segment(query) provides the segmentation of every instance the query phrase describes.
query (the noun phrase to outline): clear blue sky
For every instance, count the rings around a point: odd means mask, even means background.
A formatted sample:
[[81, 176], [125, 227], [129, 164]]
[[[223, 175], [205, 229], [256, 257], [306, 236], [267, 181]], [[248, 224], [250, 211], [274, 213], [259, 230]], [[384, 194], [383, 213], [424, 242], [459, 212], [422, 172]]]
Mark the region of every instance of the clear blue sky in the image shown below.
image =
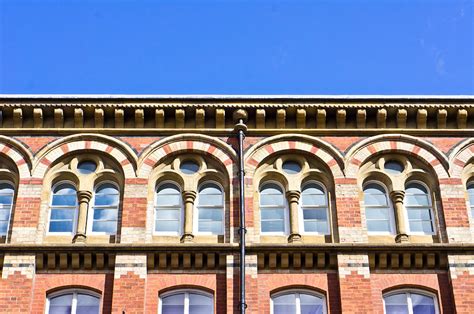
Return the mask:
[[176, 0], [172, 1], [68, 0], [0, 0], [0, 93], [78, 93], [163, 94], [474, 94], [474, 1], [449, 0], [441, 1], [414, 0], [398, 1], [337, 1], [260, 1], [220, 1]]

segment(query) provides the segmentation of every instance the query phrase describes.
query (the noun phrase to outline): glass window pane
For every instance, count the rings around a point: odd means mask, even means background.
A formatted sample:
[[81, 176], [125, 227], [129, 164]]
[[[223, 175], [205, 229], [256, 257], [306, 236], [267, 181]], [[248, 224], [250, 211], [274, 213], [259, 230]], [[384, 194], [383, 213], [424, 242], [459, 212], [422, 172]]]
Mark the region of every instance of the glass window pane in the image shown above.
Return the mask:
[[75, 215], [75, 209], [68, 209], [54, 208], [52, 209], [51, 210], [51, 220], [73, 220]]
[[183, 292], [182, 294], [178, 294], [172, 295], [162, 298], [162, 314], [180, 314], [184, 313], [184, 300], [185, 296]]
[[407, 298], [405, 293], [401, 293], [401, 294], [392, 295], [387, 297], [384, 297], [386, 314], [407, 314], [409, 313], [408, 308]]
[[222, 194], [222, 192], [219, 186], [213, 183], [207, 183], [203, 185], [202, 186], [199, 193], [202, 194], [206, 195], [207, 194], [214, 194], [214, 195], [218, 194]]
[[301, 165], [297, 162], [293, 161], [285, 161], [282, 166], [283, 171], [284, 171], [289, 174], [296, 174], [300, 172], [302, 168], [301, 169]]
[[172, 221], [174, 220], [165, 221], [161, 221], [157, 220], [155, 224], [155, 231], [160, 232], [179, 232], [179, 229], [180, 223], [178, 220]]
[[291, 314], [296, 313], [296, 298], [295, 294], [285, 294], [287, 295], [283, 295], [276, 297], [273, 298], [273, 313], [276, 314]]
[[327, 212], [325, 208], [323, 209], [304, 209], [303, 212], [303, 217], [305, 220], [309, 219], [313, 220], [317, 219], [318, 220], [322, 220], [326, 221], [327, 219]]
[[6, 209], [0, 209], [0, 221], [9, 221], [10, 213], [10, 208]]
[[72, 221], [51, 221], [50, 223], [49, 232], [72, 232], [73, 230], [73, 225]]
[[284, 209], [282, 208], [265, 208], [261, 209], [261, 218], [262, 220], [275, 219], [284, 219]]
[[223, 204], [223, 199], [222, 195], [210, 195], [212, 194], [205, 195], [201, 195], [200, 193], [198, 201], [198, 206], [222, 206]]
[[98, 314], [99, 312], [100, 299], [96, 297], [88, 295], [82, 294], [78, 294], [77, 299], [77, 303], [76, 314]]
[[429, 196], [425, 194], [421, 194], [413, 195], [407, 194], [405, 198], [406, 198], [406, 205], [409, 206], [428, 206], [429, 204]]
[[399, 174], [404, 171], [404, 167], [400, 162], [392, 160], [390, 160], [386, 162], [385, 161], [384, 168], [387, 173], [394, 174]]
[[211, 297], [199, 294], [190, 293], [189, 296], [189, 314], [206, 314], [213, 313], [213, 300]]
[[0, 221], [0, 234], [2, 235], [6, 235], [8, 228], [9, 221]]
[[96, 194], [118, 194], [118, 190], [116, 186], [114, 184], [108, 183], [104, 183], [106, 184], [101, 184], [96, 190]]
[[76, 194], [76, 190], [74, 186], [68, 183], [63, 183], [65, 184], [61, 184], [55, 187], [53, 193], [59, 195], [65, 195], [70, 194], [74, 195]]
[[72, 195], [53, 195], [52, 204], [52, 206], [74, 206], [76, 205], [76, 201], [77, 199], [76, 194]]
[[94, 212], [94, 220], [112, 220], [116, 221], [117, 219], [117, 209], [95, 209]]
[[95, 204], [96, 206], [113, 205], [117, 206], [119, 202], [119, 195], [117, 194], [96, 194], [95, 199]]
[[3, 194], [1, 195], [0, 196], [0, 204], [2, 204], [6, 205], [11, 206], [13, 199], [13, 195], [7, 195]]
[[81, 161], [77, 166], [77, 170], [82, 174], [88, 174], [92, 173], [96, 170], [97, 166], [95, 162], [91, 161]]
[[185, 174], [192, 174], [196, 173], [199, 169], [199, 165], [193, 161], [182, 161], [180, 165], [180, 170]]
[[301, 314], [322, 314], [323, 312], [323, 301], [322, 299], [312, 295], [304, 294], [300, 294], [300, 302]]
[[435, 307], [433, 298], [426, 296], [412, 293], [411, 295], [411, 299], [413, 308], [413, 313], [416, 314], [435, 314]]
[[261, 194], [283, 194], [281, 187], [276, 184], [272, 183], [270, 183], [264, 185], [261, 190]]
[[14, 189], [12, 184], [3, 182], [5, 183], [0, 183], [0, 194], [12, 194], [14, 193]]
[[471, 207], [474, 206], [474, 184], [470, 184], [468, 187], [468, 192], [470, 205]]
[[431, 212], [429, 208], [407, 208], [407, 212], [408, 216], [409, 219], [418, 220], [431, 220]]
[[365, 193], [364, 196], [364, 202], [365, 206], [386, 206], [388, 205], [387, 198], [385, 194], [373, 194]]
[[326, 196], [323, 194], [312, 194], [306, 193], [308, 194], [302, 194], [302, 198], [301, 196], [302, 202], [302, 206], [326, 206]]
[[426, 188], [421, 184], [417, 183], [411, 183], [406, 186], [405, 191], [408, 194], [428, 194], [428, 192]]
[[262, 221], [261, 224], [262, 232], [283, 232], [285, 231], [284, 226], [284, 221], [282, 220], [277, 220], [275, 221]]
[[92, 231], [95, 232], [102, 232], [110, 234], [114, 234], [116, 231], [117, 226], [117, 222], [115, 221], [94, 221]]
[[409, 221], [410, 231], [414, 232], [431, 233], [433, 232], [431, 221]]
[[49, 314], [70, 314], [72, 310], [72, 301], [73, 295], [71, 294], [66, 294], [68, 295], [63, 295], [51, 298], [50, 297], [49, 310]]
[[179, 194], [173, 194], [175, 195], [167, 194], [158, 194], [156, 201], [156, 205], [165, 207], [166, 206], [179, 206], [181, 203], [181, 195]]
[[179, 207], [175, 209], [157, 209], [156, 212], [156, 219], [161, 220], [179, 220], [181, 215]]
[[261, 206], [283, 206], [284, 204], [284, 198], [282, 194], [262, 194], [260, 197], [260, 202]]
[[389, 220], [390, 218], [389, 209], [387, 208], [366, 208], [366, 217], [368, 220], [375, 219], [380, 219]]
[[199, 219], [209, 220], [218, 221], [222, 221], [223, 219], [223, 214], [222, 209], [200, 209], [199, 212]]
[[390, 221], [388, 220], [369, 220], [368, 219], [367, 224], [368, 231], [373, 232], [390, 232], [391, 230], [390, 225]]

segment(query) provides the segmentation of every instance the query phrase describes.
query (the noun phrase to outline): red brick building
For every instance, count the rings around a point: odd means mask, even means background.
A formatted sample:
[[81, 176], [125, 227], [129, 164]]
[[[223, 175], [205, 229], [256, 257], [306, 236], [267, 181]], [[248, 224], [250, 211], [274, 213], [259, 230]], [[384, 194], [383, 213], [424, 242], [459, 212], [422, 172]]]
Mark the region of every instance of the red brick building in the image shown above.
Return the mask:
[[248, 313], [458, 313], [471, 313], [474, 306], [474, 97], [278, 97], [202, 96], [198, 97], [134, 96], [1, 96], [0, 114], [0, 271], [0, 313], [238, 313], [241, 291], [239, 282], [240, 268], [239, 144], [237, 130], [243, 130], [244, 197], [246, 238], [245, 253], [245, 301]]

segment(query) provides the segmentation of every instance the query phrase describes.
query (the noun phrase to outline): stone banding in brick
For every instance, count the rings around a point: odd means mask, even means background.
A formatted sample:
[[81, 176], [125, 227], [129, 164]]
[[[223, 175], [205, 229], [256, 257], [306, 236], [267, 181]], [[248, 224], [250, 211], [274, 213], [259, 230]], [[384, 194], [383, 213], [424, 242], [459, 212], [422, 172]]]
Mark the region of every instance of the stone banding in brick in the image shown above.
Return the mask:
[[461, 142], [454, 147], [451, 153], [449, 158], [450, 164], [450, 173], [453, 178], [461, 178], [463, 170], [469, 162], [470, 162], [474, 155], [474, 139], [468, 139]]
[[122, 166], [126, 178], [134, 178], [137, 165], [137, 158], [135, 152], [125, 143], [115, 138], [108, 136], [93, 134], [78, 134], [59, 139], [49, 144], [38, 152], [35, 159], [32, 174], [33, 178], [43, 178], [50, 165], [60, 158], [65, 154], [73, 152], [79, 153], [86, 150], [93, 150], [103, 152], [107, 152], [109, 156], [113, 158], [116, 162]]
[[356, 178], [358, 174], [359, 166], [372, 157], [374, 153], [399, 153], [414, 156], [420, 159], [426, 164], [431, 166], [439, 179], [444, 179], [449, 178], [449, 162], [445, 155], [433, 145], [425, 141], [418, 138], [406, 135], [385, 134], [368, 138], [359, 142], [348, 151], [346, 155], [345, 162], [346, 176], [352, 178]]
[[259, 164], [271, 154], [281, 153], [285, 151], [294, 152], [298, 151], [308, 153], [317, 157], [328, 166], [334, 178], [344, 178], [343, 167], [343, 158], [340, 152], [328, 143], [317, 138], [305, 135], [291, 134], [284, 134], [270, 137], [257, 143], [248, 150], [244, 157], [246, 167], [247, 175], [252, 176]]
[[25, 179], [30, 177], [31, 173], [32, 163], [33, 157], [30, 151], [20, 142], [10, 137], [0, 135], [0, 154], [6, 158], [11, 160], [16, 165], [18, 169], [19, 179]]
[[172, 153], [176, 154], [179, 153], [190, 152], [207, 155], [211, 155], [216, 159], [221, 162], [228, 172], [228, 177], [231, 178], [236, 171], [236, 165], [237, 155], [231, 146], [219, 139], [209, 136], [194, 134], [183, 134], [181, 135], [171, 136], [156, 142], [145, 149], [139, 158], [138, 165], [138, 178], [148, 178], [150, 175], [153, 169], [163, 158]]

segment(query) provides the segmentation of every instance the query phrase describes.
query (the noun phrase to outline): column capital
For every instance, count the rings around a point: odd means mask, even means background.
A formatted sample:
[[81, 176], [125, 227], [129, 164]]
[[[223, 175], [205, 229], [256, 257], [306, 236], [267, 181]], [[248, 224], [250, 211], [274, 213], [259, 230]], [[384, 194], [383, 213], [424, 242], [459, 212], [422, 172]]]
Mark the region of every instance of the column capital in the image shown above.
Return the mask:
[[405, 194], [405, 191], [401, 190], [390, 191], [390, 196], [392, 200], [393, 203], [403, 203]]
[[297, 202], [295, 203], [299, 202], [300, 196], [301, 196], [301, 192], [297, 190], [289, 190], [291, 191], [287, 191], [286, 194], [289, 203], [290, 203]]
[[77, 191], [78, 202], [80, 203], [84, 202], [88, 202], [87, 203], [91, 200], [92, 196], [92, 192], [91, 192], [87, 190], [79, 190], [81, 191]]
[[182, 192], [182, 196], [183, 196], [185, 204], [186, 203], [194, 203], [195, 199], [196, 199], [197, 193], [195, 191], [191, 190], [186, 190]]

